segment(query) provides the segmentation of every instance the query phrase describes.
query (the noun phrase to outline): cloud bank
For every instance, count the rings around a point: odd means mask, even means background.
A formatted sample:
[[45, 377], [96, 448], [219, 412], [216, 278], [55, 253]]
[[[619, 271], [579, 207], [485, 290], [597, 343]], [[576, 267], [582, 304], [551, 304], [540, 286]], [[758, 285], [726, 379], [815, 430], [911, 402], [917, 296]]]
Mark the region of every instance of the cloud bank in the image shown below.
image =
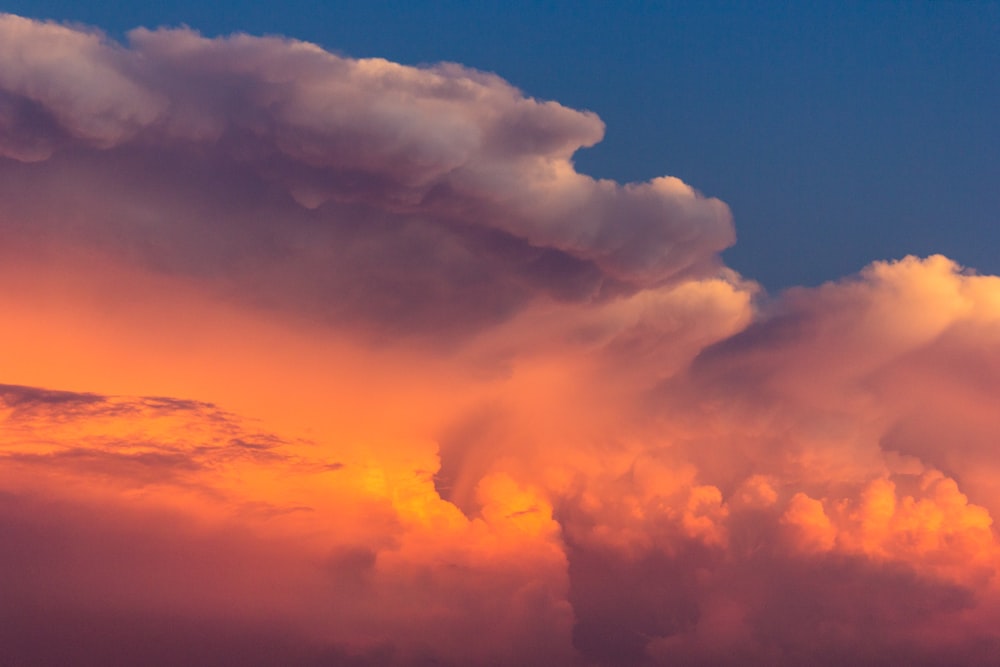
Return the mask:
[[3, 15], [0, 19], [0, 336], [0, 530], [7, 546], [0, 555], [0, 662], [16, 664], [560, 665], [993, 664], [1000, 649], [995, 516], [1000, 510], [1000, 468], [994, 453], [1000, 426], [1000, 278], [968, 272], [942, 256], [878, 262], [841, 281], [769, 297], [717, 258], [735, 240], [728, 208], [672, 177], [625, 185], [576, 173], [572, 154], [602, 139], [597, 116], [529, 98], [496, 76], [448, 64], [420, 68], [342, 57], [291, 39], [238, 35], [210, 40], [188, 29], [134, 30], [122, 46], [95, 31]]

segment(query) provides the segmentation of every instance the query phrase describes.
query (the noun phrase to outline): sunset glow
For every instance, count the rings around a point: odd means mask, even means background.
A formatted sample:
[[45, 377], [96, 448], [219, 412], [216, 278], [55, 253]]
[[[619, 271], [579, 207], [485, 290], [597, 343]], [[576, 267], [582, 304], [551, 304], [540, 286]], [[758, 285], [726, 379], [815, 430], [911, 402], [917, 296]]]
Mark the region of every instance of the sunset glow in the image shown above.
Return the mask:
[[729, 207], [671, 176], [626, 185], [577, 171], [573, 153], [601, 141], [606, 127], [595, 114], [528, 97], [498, 76], [450, 64], [419, 67], [341, 56], [295, 39], [244, 35], [210, 39], [189, 28], [132, 31], [123, 45], [91, 28], [32, 20], [0, 14], [0, 493], [0, 665], [991, 665], [1000, 660], [1000, 545], [994, 519], [1000, 512], [1000, 277], [979, 274], [941, 255], [878, 261], [841, 280], [771, 294], [719, 258], [737, 239]]

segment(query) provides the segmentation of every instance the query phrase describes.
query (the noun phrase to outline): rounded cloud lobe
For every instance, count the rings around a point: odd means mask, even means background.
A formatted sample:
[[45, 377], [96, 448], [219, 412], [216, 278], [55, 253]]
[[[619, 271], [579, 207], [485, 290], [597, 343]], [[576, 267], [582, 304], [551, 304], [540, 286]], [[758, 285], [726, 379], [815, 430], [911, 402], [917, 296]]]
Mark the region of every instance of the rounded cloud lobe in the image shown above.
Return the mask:
[[448, 64], [422, 68], [342, 57], [291, 39], [238, 35], [210, 40], [188, 29], [135, 30], [123, 46], [94, 31], [2, 15], [0, 21], [0, 342], [5, 377], [0, 388], [0, 590], [0, 662], [16, 664], [563, 665], [992, 664], [1000, 648], [995, 515], [1000, 511], [996, 434], [1000, 432], [1000, 279], [964, 270], [942, 256], [874, 263], [852, 278], [769, 297], [720, 263], [716, 254], [734, 241], [728, 208], [670, 177], [626, 185], [578, 174], [571, 156], [603, 137], [597, 116], [529, 98], [496, 76]]
[[[5, 44], [0, 52], [0, 123], [6, 200], [27, 188], [47, 195], [24, 210], [10, 206], [3, 212], [32, 242], [40, 236], [93, 245], [100, 251], [183, 272], [216, 270], [241, 288], [277, 304], [295, 292], [298, 309], [381, 326], [435, 327], [443, 316], [465, 329], [502, 321], [538, 296], [579, 301], [675, 280], [688, 273], [715, 270], [715, 254], [733, 242], [728, 208], [669, 177], [625, 186], [576, 173], [571, 154], [602, 139], [603, 125], [595, 115], [528, 98], [498, 77], [448, 64], [420, 70], [384, 61], [343, 59], [305, 42], [242, 35], [209, 40], [187, 29], [132, 32], [126, 48], [95, 34], [7, 15], [0, 19]], [[75, 225], [64, 218], [66, 208], [76, 211]]]

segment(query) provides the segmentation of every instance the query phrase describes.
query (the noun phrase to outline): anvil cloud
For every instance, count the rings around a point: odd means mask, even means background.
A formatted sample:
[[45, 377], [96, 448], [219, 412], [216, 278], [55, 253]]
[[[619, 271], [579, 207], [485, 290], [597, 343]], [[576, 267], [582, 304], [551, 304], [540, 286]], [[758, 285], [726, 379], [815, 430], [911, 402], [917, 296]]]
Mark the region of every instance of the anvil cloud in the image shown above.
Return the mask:
[[0, 661], [6, 664], [321, 665], [993, 664], [1000, 649], [1000, 551], [992, 518], [999, 512], [1000, 278], [970, 272], [941, 256], [875, 263], [845, 280], [768, 297], [717, 257], [735, 239], [728, 207], [672, 177], [625, 185], [577, 173], [571, 156], [603, 138], [597, 116], [529, 98], [496, 76], [449, 64], [421, 68], [343, 57], [292, 39], [238, 35], [210, 40], [188, 29], [134, 30], [123, 46], [92, 30], [2, 15], [0, 19], [0, 383]]

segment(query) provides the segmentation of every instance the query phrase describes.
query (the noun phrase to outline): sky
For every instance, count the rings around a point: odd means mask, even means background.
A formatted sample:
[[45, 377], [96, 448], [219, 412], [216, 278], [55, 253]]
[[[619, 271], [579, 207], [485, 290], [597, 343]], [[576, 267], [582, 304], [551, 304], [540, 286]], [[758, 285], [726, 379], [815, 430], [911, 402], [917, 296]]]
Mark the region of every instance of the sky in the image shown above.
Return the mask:
[[4, 2], [5, 10], [33, 17], [77, 21], [101, 27], [119, 38], [130, 28], [188, 25], [210, 36], [236, 32], [290, 35], [354, 57], [380, 57], [411, 65], [449, 61], [498, 74], [531, 96], [597, 112], [607, 125], [606, 139], [575, 157], [581, 172], [629, 183], [671, 173], [734, 210], [739, 242], [725, 253], [727, 263], [774, 291], [797, 285], [815, 285], [857, 271], [874, 259], [945, 253], [963, 265], [998, 273], [996, 211], [1000, 204], [1000, 132], [995, 121], [1000, 105], [1000, 6], [998, 2], [513, 2], [331, 2], [292, 0], [279, 7], [266, 2], [68, 2], [57, 0]]
[[40, 665], [568, 665], [994, 665], [1000, 652], [1000, 457], [1000, 268], [996, 264], [1000, 10], [997, 3], [628, 5], [536, 3], [524, 5], [265, 3], [163, 4], [6, 3], [0, 18], [0, 402], [0, 663]]

